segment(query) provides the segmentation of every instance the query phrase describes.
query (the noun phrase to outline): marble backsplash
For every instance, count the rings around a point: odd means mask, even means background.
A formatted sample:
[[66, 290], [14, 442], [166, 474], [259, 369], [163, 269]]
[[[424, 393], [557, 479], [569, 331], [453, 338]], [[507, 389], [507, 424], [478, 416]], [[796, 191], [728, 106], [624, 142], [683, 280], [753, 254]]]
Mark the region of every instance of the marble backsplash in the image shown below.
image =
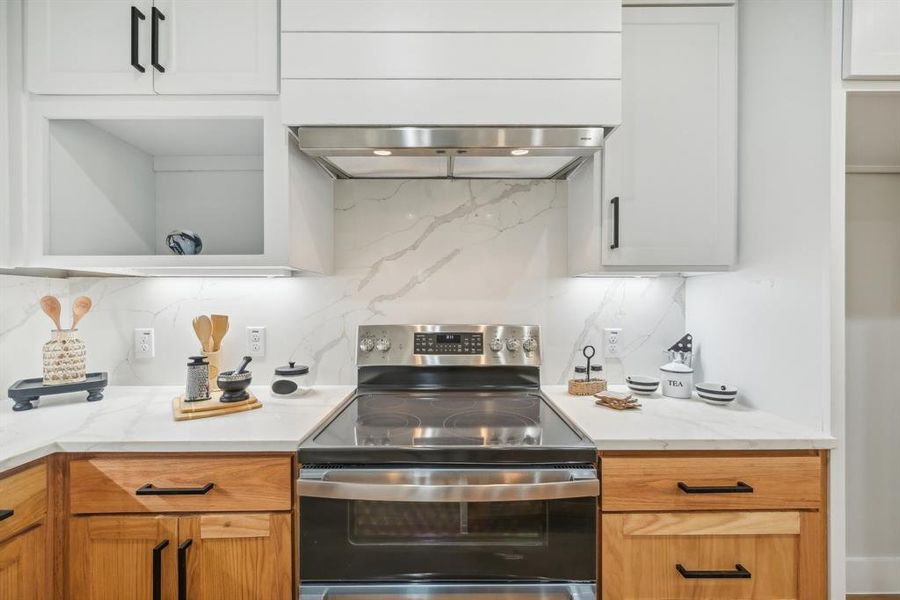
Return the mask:
[[[274, 368], [291, 360], [310, 365], [312, 383], [354, 383], [355, 329], [361, 323], [531, 323], [542, 326], [545, 383], [564, 383], [581, 359], [580, 348], [590, 342], [600, 348], [603, 327], [623, 327], [622, 358], [604, 361], [609, 379], [621, 382], [626, 373], [654, 374], [664, 358], [663, 350], [684, 334], [684, 280], [679, 277], [599, 279], [566, 277], [566, 182], [545, 181], [400, 181], [353, 181], [338, 182], [335, 193], [335, 275], [330, 277], [256, 278], [89, 278], [54, 279], [0, 275], [0, 383], [5, 388], [18, 378], [40, 376], [40, 349], [49, 334], [50, 322], [40, 311], [37, 300], [46, 292], [63, 296], [66, 313], [69, 299], [84, 294], [94, 299], [94, 309], [81, 324], [81, 336], [88, 346], [88, 370], [108, 370], [112, 383], [120, 385], [181, 384], [187, 356], [198, 352], [190, 321], [196, 314], [228, 313], [232, 326], [223, 346], [223, 368], [237, 362], [246, 349], [246, 326], [266, 326], [268, 341], [266, 356], [251, 363], [257, 383], [267, 383]], [[154, 359], [136, 359], [132, 349], [133, 328], [154, 327], [157, 351]]]

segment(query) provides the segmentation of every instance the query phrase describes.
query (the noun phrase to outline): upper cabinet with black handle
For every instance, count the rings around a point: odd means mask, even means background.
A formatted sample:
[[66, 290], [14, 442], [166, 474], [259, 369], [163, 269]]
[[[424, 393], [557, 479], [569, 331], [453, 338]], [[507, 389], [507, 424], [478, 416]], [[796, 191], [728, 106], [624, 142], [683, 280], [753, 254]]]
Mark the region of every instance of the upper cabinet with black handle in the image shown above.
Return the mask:
[[26, 0], [26, 75], [28, 91], [39, 94], [274, 94], [278, 93], [278, 0], [34, 0]]
[[622, 13], [622, 125], [607, 137], [605, 148], [569, 179], [569, 265], [571, 275], [613, 275], [624, 272], [688, 272], [726, 270], [736, 260], [737, 202], [737, 7], [726, 2], [716, 6], [624, 6]]

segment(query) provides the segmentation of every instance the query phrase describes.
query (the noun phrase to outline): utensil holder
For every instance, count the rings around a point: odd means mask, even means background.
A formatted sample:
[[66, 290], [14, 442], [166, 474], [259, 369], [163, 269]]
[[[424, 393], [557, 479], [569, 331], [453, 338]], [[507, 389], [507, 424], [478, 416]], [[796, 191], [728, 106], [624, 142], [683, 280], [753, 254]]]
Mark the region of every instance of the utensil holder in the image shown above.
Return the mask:
[[568, 382], [568, 394], [578, 396], [590, 396], [607, 390], [607, 380], [603, 379], [570, 379]]
[[209, 387], [210, 391], [221, 391], [217, 384], [217, 378], [220, 371], [220, 351], [213, 351], [211, 352], [203, 351], [202, 355], [207, 358], [209, 365]]
[[51, 338], [43, 347], [43, 384], [52, 385], [74, 383], [85, 381], [86, 377], [86, 347], [83, 341], [78, 338], [77, 329], [51, 330]]

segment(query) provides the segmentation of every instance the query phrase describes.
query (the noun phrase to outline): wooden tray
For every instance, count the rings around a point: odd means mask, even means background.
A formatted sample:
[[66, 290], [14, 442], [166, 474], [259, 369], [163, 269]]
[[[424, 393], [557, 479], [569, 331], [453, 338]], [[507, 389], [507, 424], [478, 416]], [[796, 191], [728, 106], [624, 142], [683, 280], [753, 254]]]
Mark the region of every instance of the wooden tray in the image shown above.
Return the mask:
[[174, 398], [172, 407], [174, 420], [179, 421], [192, 420], [253, 410], [262, 407], [262, 404], [254, 394], [248, 391], [249, 396], [247, 400], [222, 404], [219, 400], [223, 392], [219, 391], [211, 393], [211, 399], [209, 400], [191, 402], [185, 401], [182, 394]]

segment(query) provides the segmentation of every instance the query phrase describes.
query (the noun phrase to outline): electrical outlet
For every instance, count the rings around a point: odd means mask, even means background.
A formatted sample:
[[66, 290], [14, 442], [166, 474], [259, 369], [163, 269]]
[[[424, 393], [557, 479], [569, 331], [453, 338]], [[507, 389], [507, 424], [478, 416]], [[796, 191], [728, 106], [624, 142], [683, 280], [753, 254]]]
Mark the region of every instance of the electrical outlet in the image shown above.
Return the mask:
[[265, 356], [266, 348], [266, 328], [262, 326], [247, 326], [247, 340], [248, 354], [253, 357], [261, 357]]
[[621, 344], [621, 340], [622, 328], [604, 328], [604, 350], [603, 355], [607, 358], [616, 358], [620, 356]]
[[155, 355], [155, 336], [153, 328], [134, 328], [134, 352], [135, 358], [153, 358]]

